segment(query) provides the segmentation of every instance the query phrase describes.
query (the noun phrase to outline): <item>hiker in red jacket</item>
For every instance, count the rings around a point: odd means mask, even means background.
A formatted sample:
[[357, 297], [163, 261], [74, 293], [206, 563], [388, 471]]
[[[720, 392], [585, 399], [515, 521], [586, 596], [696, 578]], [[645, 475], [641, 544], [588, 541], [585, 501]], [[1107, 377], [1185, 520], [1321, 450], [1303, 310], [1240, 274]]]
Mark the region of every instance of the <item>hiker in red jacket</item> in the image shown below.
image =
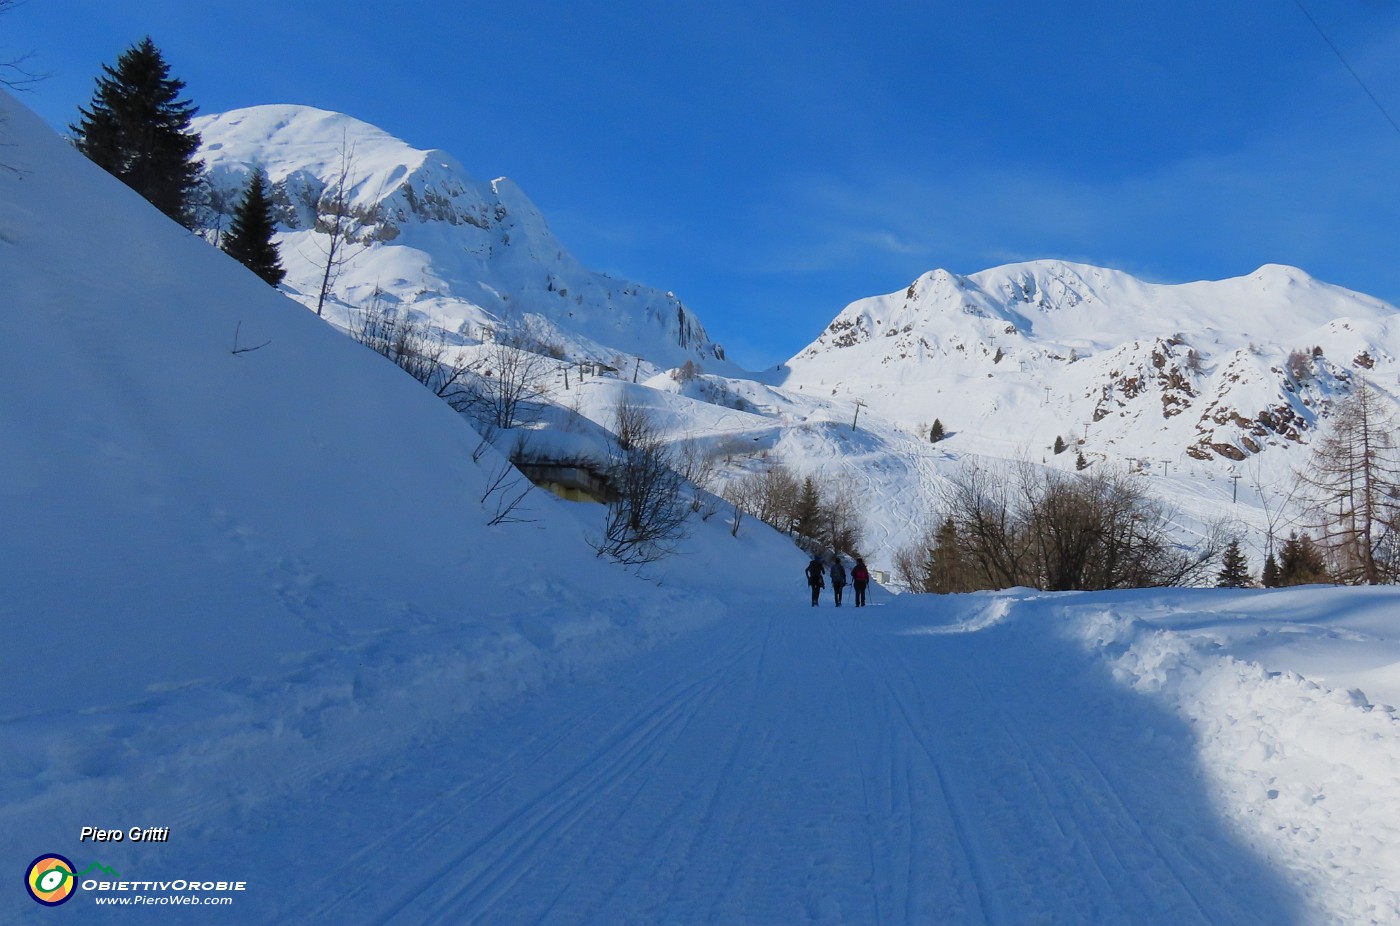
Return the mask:
[[857, 558], [856, 564], [852, 570], [851, 574], [855, 595], [855, 607], [862, 607], [866, 605], [866, 591], [870, 578], [869, 572], [863, 559]]

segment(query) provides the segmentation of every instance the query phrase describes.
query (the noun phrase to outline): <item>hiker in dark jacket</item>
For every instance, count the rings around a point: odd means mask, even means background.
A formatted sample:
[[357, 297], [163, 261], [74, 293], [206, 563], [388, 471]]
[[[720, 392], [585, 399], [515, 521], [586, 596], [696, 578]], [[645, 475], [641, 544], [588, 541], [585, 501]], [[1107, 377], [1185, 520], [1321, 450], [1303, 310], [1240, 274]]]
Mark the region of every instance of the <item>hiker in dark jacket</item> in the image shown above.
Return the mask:
[[855, 595], [855, 607], [861, 607], [866, 606], [866, 592], [870, 578], [869, 572], [863, 559], [857, 558], [856, 564], [851, 573]]
[[834, 592], [835, 606], [840, 607], [842, 603], [843, 592], [844, 588], [847, 583], [847, 576], [843, 565], [838, 555], [830, 568], [830, 575]]
[[806, 577], [811, 590], [811, 604], [815, 607], [818, 603], [820, 590], [824, 587], [824, 569], [821, 558], [814, 556], [806, 569]]

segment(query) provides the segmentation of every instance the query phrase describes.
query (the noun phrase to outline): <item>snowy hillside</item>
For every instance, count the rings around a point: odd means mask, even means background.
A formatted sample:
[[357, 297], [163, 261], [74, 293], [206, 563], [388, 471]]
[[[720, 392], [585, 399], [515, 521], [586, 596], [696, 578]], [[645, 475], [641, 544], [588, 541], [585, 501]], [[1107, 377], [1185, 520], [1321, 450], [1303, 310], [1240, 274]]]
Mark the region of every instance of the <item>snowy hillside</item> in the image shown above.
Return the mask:
[[[1332, 407], [1362, 377], [1393, 401], [1400, 349], [1400, 312], [1384, 302], [1312, 279], [1300, 270], [1271, 265], [1239, 279], [1178, 285], [1148, 284], [1116, 271], [1049, 261], [995, 268], [966, 278], [933, 271], [899, 292], [854, 303], [841, 312], [818, 339], [787, 363], [759, 374], [655, 375], [642, 384], [664, 395], [647, 400], [668, 410], [660, 418], [678, 443], [697, 444], [721, 456], [720, 483], [778, 464], [856, 493], [865, 527], [862, 551], [878, 569], [889, 569], [896, 552], [917, 540], [934, 517], [948, 478], [969, 462], [994, 468], [1019, 461], [1073, 471], [1079, 459], [1140, 474], [1146, 491], [1175, 511], [1176, 535], [1188, 547], [1219, 522], [1241, 537], [1256, 574], [1264, 557], [1269, 529], [1286, 534], [1300, 518], [1286, 499], [1315, 439], [1330, 424]], [[602, 384], [575, 382], [554, 399], [600, 422], [609, 421], [614, 395]], [[936, 419], [949, 436], [935, 445], [928, 435]], [[1066, 451], [1054, 455], [1057, 437]]]
[[[479, 184], [449, 154], [417, 149], [351, 117], [297, 106], [262, 106], [205, 118], [198, 124], [220, 209], [231, 210], [253, 165], [264, 167], [275, 185], [289, 289], [304, 304], [315, 304], [326, 268], [324, 218], [342, 172], [355, 233], [328, 308], [329, 320], [346, 327], [367, 303], [407, 309], [444, 332], [454, 356], [482, 364], [502, 330], [551, 357], [544, 389], [556, 403], [608, 425], [619, 393], [604, 381], [582, 381], [559, 361], [594, 360], [665, 395], [643, 395], [675, 441], [722, 457], [717, 485], [780, 462], [797, 472], [843, 483], [862, 498], [867, 554], [882, 569], [925, 528], [947, 477], [965, 462], [1026, 460], [1064, 468], [1101, 462], [1160, 477], [1151, 490], [1181, 512], [1180, 533], [1185, 542], [1222, 514], [1222, 498], [1240, 499], [1228, 509], [1256, 564], [1263, 557], [1266, 506], [1282, 504], [1270, 495], [1299, 463], [1334, 402], [1360, 376], [1393, 395], [1400, 345], [1396, 308], [1314, 279], [1298, 269], [1270, 265], [1239, 279], [1178, 285], [1149, 284], [1117, 271], [1056, 261], [1013, 264], [965, 277], [934, 270], [897, 293], [854, 302], [789, 363], [755, 376], [737, 370], [675, 296], [587, 271], [553, 237], [538, 210], [507, 180]], [[666, 374], [689, 361], [704, 373], [682, 389]], [[935, 419], [950, 435], [935, 447], [926, 438]], [[1070, 452], [1051, 454], [1058, 438]]]
[[[16, 137], [15, 173], [5, 174], [3, 289], [15, 308], [0, 319], [8, 348], [4, 410], [5, 528], [26, 542], [5, 557], [6, 609], [66, 616], [58, 626], [26, 622], [26, 646], [6, 648], [2, 672], [40, 702], [54, 708], [89, 695], [87, 666], [32, 660], [32, 647], [108, 656], [115, 666], [103, 685], [117, 703], [204, 680], [262, 674], [318, 648], [369, 645], [383, 633], [422, 634], [435, 627], [459, 628], [520, 611], [521, 598], [568, 601], [574, 584], [620, 588], [630, 585], [593, 555], [576, 511], [542, 492], [530, 496], [535, 524], [487, 530], [482, 498], [499, 457], [472, 458], [482, 439], [456, 414], [407, 376], [259, 282], [235, 262], [174, 226], [7, 101], [7, 131]], [[508, 622], [488, 635], [513, 632]]]
[[[588, 544], [600, 507], [528, 495], [528, 523], [491, 525], [493, 477], [511, 470], [445, 402], [163, 216], [89, 163], [0, 90], [0, 293], [0, 540], [0, 864], [34, 889], [38, 863], [71, 862], [75, 889], [60, 914], [23, 895], [16, 876], [0, 901], [6, 922], [500, 923], [1007, 924], [1400, 924], [1400, 593], [1391, 588], [1225, 591], [1190, 589], [1044, 594], [1025, 589], [957, 596], [894, 596], [875, 588], [868, 609], [808, 604], [801, 558], [786, 540], [748, 518], [734, 537], [723, 517], [694, 517], [681, 550], [640, 577], [598, 558]], [[623, 397], [736, 474], [780, 457], [817, 472], [855, 473], [886, 541], [900, 530], [899, 492], [926, 488], [971, 451], [931, 444], [871, 410], [852, 428], [853, 399], [798, 374], [783, 389], [747, 378], [657, 372], [638, 384], [603, 375], [558, 385], [547, 422], [568, 421], [571, 408], [602, 421]], [[1385, 306], [1369, 317], [1343, 297], [1323, 351], [1343, 350], [1349, 325], [1373, 348], [1385, 339]], [[1075, 341], [1075, 324], [1053, 336], [1093, 357], [1117, 349], [1106, 311], [1102, 340]], [[1174, 474], [1160, 491], [1220, 507], [1222, 484], [1203, 490]], [[92, 840], [82, 828], [164, 831], [163, 841]], [[1303, 397], [1342, 389], [1343, 370], [1319, 366]], [[597, 438], [578, 423], [539, 440], [581, 446]]]
[[[784, 539], [752, 521], [735, 538], [719, 519], [695, 522], [663, 584], [598, 558], [587, 540], [601, 529], [601, 505], [576, 506], [535, 490], [519, 511], [529, 522], [488, 526], [496, 504], [491, 483], [508, 465], [450, 408], [388, 362], [361, 347], [172, 222], [77, 153], [8, 95], [0, 93], [6, 169], [0, 169], [0, 351], [0, 530], [6, 555], [0, 558], [0, 678], [0, 823], [7, 833], [4, 865], [18, 871], [40, 850], [71, 845], [81, 827], [141, 818], [176, 828], [186, 849], [198, 843], [210, 806], [260, 813], [328, 767], [385, 754], [443, 722], [513, 700], [549, 679], [591, 677], [611, 663], [725, 615], [709, 576], [727, 573], [732, 588], [772, 592], [802, 569], [802, 558]], [[742, 572], [728, 564], [758, 560], [779, 568]]]
[[326, 267], [325, 235], [315, 231], [344, 175], [353, 239], [345, 254], [347, 262], [334, 282], [332, 316], [343, 322], [347, 308], [365, 305], [377, 290], [390, 307], [404, 307], [469, 341], [490, 327], [514, 329], [524, 325], [572, 358], [597, 360], [619, 367], [631, 357], [641, 357], [662, 369], [692, 361], [723, 370], [731, 369], [696, 317], [672, 294], [586, 270], [553, 235], [540, 212], [511, 180], [477, 181], [448, 152], [415, 148], [349, 116], [294, 105], [268, 105], [199, 118], [194, 126], [204, 141], [199, 155], [207, 166], [219, 210], [207, 220], [225, 225], [254, 165], [268, 171], [283, 230], [279, 241], [288, 276], [286, 283], [302, 302], [315, 306]]
[[962, 438], [951, 446], [1005, 456], [1015, 446], [1037, 459], [1060, 437], [1094, 457], [1126, 461], [1219, 461], [1226, 467], [1269, 448], [1305, 443], [1331, 397], [1346, 390], [1349, 377], [1362, 374], [1385, 391], [1394, 386], [1400, 349], [1400, 312], [1384, 302], [1313, 279], [1299, 269], [1270, 265], [1239, 279], [1178, 285], [1148, 284], [1121, 272], [1053, 260], [1003, 266], [965, 277], [939, 270], [923, 275], [904, 291], [855, 302], [842, 311], [817, 340], [792, 359], [780, 384], [868, 401], [874, 412], [910, 427], [937, 419]]

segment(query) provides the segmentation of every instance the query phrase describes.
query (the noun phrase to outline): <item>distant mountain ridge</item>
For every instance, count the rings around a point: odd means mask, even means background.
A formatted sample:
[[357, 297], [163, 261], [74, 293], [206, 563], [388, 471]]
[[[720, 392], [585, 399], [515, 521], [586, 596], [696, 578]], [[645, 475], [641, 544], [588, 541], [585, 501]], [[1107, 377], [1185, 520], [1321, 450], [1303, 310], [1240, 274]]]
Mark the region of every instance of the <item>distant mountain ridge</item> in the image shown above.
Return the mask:
[[1073, 437], [1108, 457], [1154, 457], [1184, 453], [1196, 459], [1241, 461], [1271, 444], [1300, 441], [1324, 411], [1330, 397], [1346, 390], [1359, 373], [1383, 385], [1394, 384], [1400, 345], [1400, 310], [1380, 300], [1317, 280], [1297, 268], [1269, 265], [1234, 279], [1177, 284], [1149, 284], [1123, 272], [1061, 261], [1035, 261], [1006, 265], [963, 277], [941, 269], [924, 274], [902, 291], [855, 301], [838, 314], [821, 335], [789, 361], [781, 386], [826, 389], [836, 396], [863, 399], [897, 422], [941, 420], [964, 431], [1017, 435], [1030, 448]]
[[[529, 199], [509, 180], [479, 183], [444, 151], [418, 149], [351, 117], [297, 106], [265, 106], [209, 117], [197, 123], [215, 189], [229, 209], [254, 164], [267, 170], [278, 198], [291, 289], [304, 304], [314, 301], [323, 265], [323, 234], [313, 229], [327, 191], [349, 162], [348, 199], [355, 222], [356, 254], [335, 285], [331, 316], [344, 325], [372, 298], [422, 314], [470, 354], [494, 328], [520, 326], [544, 335], [547, 351], [562, 359], [595, 359], [620, 370], [674, 441], [720, 454], [717, 484], [779, 463], [859, 488], [873, 563], [882, 564], [917, 535], [951, 474], [968, 461], [1020, 460], [1062, 468], [1103, 463], [1158, 475], [1152, 490], [1186, 509], [1184, 525], [1205, 525], [1235, 493], [1219, 477], [1249, 473], [1256, 499], [1238, 518], [1260, 524], [1265, 484], [1284, 485], [1334, 406], [1364, 376], [1394, 401], [1400, 353], [1400, 311], [1386, 302], [1317, 280], [1298, 268], [1270, 264], [1235, 279], [1174, 284], [1149, 283], [1121, 271], [1057, 260], [1014, 263], [967, 275], [933, 269], [896, 292], [855, 301], [838, 313], [818, 338], [777, 369], [753, 375], [733, 366], [692, 313], [672, 294], [589, 271], [567, 252]], [[548, 385], [551, 401], [607, 426], [618, 392], [562, 375]], [[927, 436], [935, 419], [949, 436], [935, 446]]]
[[661, 368], [680, 366], [688, 360], [729, 370], [722, 347], [711, 340], [700, 321], [674, 294], [586, 269], [554, 236], [541, 212], [511, 180], [476, 181], [452, 155], [437, 149], [421, 150], [353, 117], [302, 106], [269, 104], [198, 118], [193, 125], [204, 141], [199, 154], [208, 171], [214, 196], [208, 224], [225, 226], [254, 166], [263, 167], [271, 182], [282, 231], [280, 241], [290, 289], [314, 304], [324, 268], [324, 237], [314, 230], [343, 172], [356, 245], [333, 290], [340, 312], [366, 303], [372, 297], [421, 313], [439, 327], [467, 336], [481, 328], [527, 324], [556, 342], [564, 353], [607, 361], [623, 354], [646, 359]]

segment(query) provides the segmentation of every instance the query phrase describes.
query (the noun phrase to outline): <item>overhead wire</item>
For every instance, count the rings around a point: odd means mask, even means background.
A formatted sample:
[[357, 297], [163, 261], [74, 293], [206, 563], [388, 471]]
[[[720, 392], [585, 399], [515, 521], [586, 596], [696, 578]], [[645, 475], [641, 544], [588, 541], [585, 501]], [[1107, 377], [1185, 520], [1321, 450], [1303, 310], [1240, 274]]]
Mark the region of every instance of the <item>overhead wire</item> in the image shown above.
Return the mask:
[[1300, 10], [1357, 83], [1396, 132], [1400, 135], [1400, 125], [1353, 67], [1339, 48], [1323, 29], [1318, 21], [1307, 8], [1301, 0], [1293, 0]]

